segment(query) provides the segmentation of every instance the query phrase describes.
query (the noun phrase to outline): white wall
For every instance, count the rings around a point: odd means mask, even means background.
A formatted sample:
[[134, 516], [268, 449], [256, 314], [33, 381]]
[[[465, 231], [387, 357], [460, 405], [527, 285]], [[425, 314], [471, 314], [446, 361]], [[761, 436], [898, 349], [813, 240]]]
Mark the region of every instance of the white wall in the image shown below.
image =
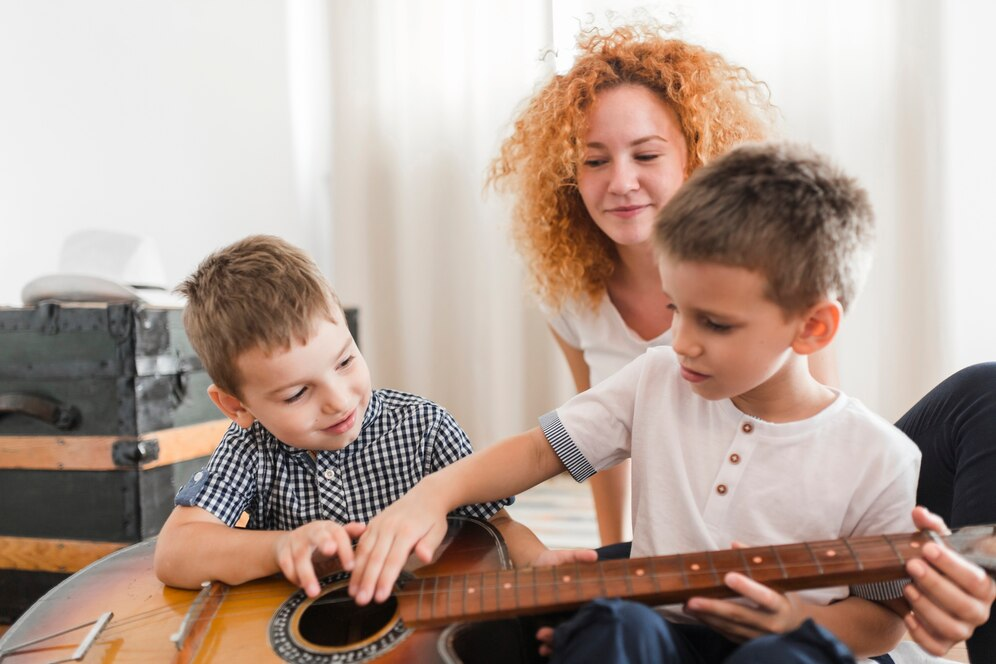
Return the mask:
[[963, 0], [943, 3], [943, 33], [947, 47], [944, 53], [945, 84], [940, 90], [945, 135], [944, 176], [939, 184], [946, 193], [943, 215], [949, 232], [939, 250], [944, 253], [945, 269], [943, 276], [944, 295], [938, 307], [923, 311], [925, 317], [941, 317], [945, 324], [941, 343], [946, 367], [958, 367], [982, 360], [996, 360], [996, 260], [993, 255], [996, 244], [996, 204], [992, 201], [996, 186], [996, 133], [993, 129], [993, 110], [996, 106], [996, 87], [994, 83], [993, 58], [987, 46], [993, 39], [992, 26], [996, 25], [996, 4], [985, 0]]
[[[323, 128], [332, 105], [321, 90], [330, 65], [304, 69], [326, 55], [309, 49], [309, 37], [319, 45], [328, 35], [308, 35], [340, 6], [317, 0], [88, 0], [0, 0], [0, 304], [18, 304], [21, 286], [34, 276], [53, 271], [61, 239], [83, 227], [132, 230], [157, 239], [171, 284], [182, 279], [209, 250], [252, 232], [275, 232], [309, 249], [337, 283], [349, 284], [351, 275], [335, 274], [329, 216], [328, 136], [347, 136], [355, 127]], [[845, 388], [891, 419], [944, 376], [965, 364], [996, 358], [995, 262], [990, 256], [996, 237], [990, 193], [996, 180], [996, 136], [987, 128], [994, 99], [989, 59], [977, 55], [996, 19], [996, 6], [986, 0], [839, 0], [835, 2], [703, 0], [650, 6], [682, 12], [690, 34], [768, 80], [790, 135], [824, 148], [867, 183], [879, 213], [882, 231], [875, 273], [845, 328], [840, 351]], [[641, 5], [634, 1], [553, 0], [553, 34], [572, 39], [579, 24], [571, 16]], [[344, 299], [371, 311], [391, 301], [363, 302], [360, 283]], [[362, 147], [337, 159], [361, 167], [367, 154]], [[438, 273], [461, 274], [467, 260], [458, 256]], [[530, 70], [520, 96], [531, 93], [535, 71]], [[422, 17], [427, 40], [432, 38], [432, 17]], [[440, 98], [441, 113], [462, 113]], [[366, 224], [368, 219], [348, 217], [339, 224]], [[478, 348], [453, 361], [470, 362]], [[476, 186], [460, 195], [477, 196]], [[460, 143], [439, 150], [463, 150]], [[407, 61], [396, 61], [401, 76]], [[370, 117], [371, 124], [393, 119]]]
[[300, 212], [294, 183], [285, 4], [274, 0], [89, 0], [83, 3], [70, 0], [0, 0], [0, 243], [0, 304], [19, 304], [21, 286], [32, 277], [55, 270], [61, 239], [79, 228], [96, 227], [141, 233], [157, 240], [171, 285], [181, 280], [208, 251], [251, 232], [276, 232], [299, 244], [311, 244], [316, 233]]

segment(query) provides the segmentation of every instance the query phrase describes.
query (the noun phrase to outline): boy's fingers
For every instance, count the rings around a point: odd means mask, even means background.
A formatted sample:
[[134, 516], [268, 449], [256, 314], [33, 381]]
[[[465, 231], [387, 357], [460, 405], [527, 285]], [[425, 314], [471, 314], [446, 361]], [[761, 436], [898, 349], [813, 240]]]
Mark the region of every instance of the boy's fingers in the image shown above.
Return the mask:
[[384, 537], [376, 536], [373, 531], [368, 531], [364, 538], [360, 541], [350, 585], [350, 593], [358, 605], [365, 605], [372, 599], [376, 583], [382, 569], [383, 561], [386, 556], [386, 547], [390, 544]]
[[923, 549], [924, 561], [909, 561], [907, 568], [918, 590], [924, 593], [932, 601], [956, 618], [980, 625], [989, 618], [989, 606], [996, 595], [996, 583], [979, 567], [948, 549], [929, 542]]
[[351, 539], [355, 539], [361, 536], [366, 530], [366, 524], [355, 522], [351, 522], [344, 525], [343, 528]]
[[[396, 538], [388, 550], [383, 562], [375, 587], [374, 599], [378, 602], [384, 602], [389, 598], [394, 589], [395, 583], [409, 557], [409, 552], [414, 549], [404, 544], [404, 540]], [[428, 558], [425, 558], [426, 550], [422, 549], [420, 556], [424, 560], [431, 560], [432, 551], [428, 552]]]
[[[433, 525], [415, 544], [414, 550], [419, 559], [428, 564], [433, 558], [438, 547], [446, 533], [447, 527], [444, 522], [441, 527], [440, 524]], [[399, 574], [407, 559], [407, 555], [403, 555], [400, 561]]]
[[540, 642], [539, 649], [540, 656], [549, 657], [554, 652], [552, 647], [554, 635], [554, 629], [551, 627], [541, 627], [536, 634], [536, 639]]
[[293, 559], [288, 549], [283, 546], [279, 548], [277, 555], [277, 561], [281, 571], [288, 580], [295, 585], [299, 585], [297, 581], [296, 574], [294, 567]]
[[545, 626], [547, 627], [542, 627], [537, 631], [536, 636], [537, 640], [542, 641], [540, 642], [551, 644], [553, 640], [554, 633], [554, 629], [551, 627]]
[[305, 590], [306, 594], [310, 597], [317, 595], [320, 589], [314, 570], [312, 559], [313, 548], [301, 546], [295, 551], [294, 558], [294, 567], [296, 572], [297, 582], [300, 587]]
[[731, 572], [724, 577], [724, 583], [739, 594], [755, 602], [763, 609], [774, 612], [780, 610], [782, 596], [766, 586], [750, 579], [742, 574]]
[[713, 629], [718, 631], [731, 640], [742, 641], [757, 635], [758, 631], [746, 625], [735, 617], [738, 605], [720, 600], [706, 600], [702, 598], [695, 598], [686, 604], [684, 611]]
[[344, 528], [339, 528], [335, 534], [336, 544], [336, 549], [342, 568], [346, 571], [351, 571], [354, 564], [354, 552], [352, 546], [352, 538]]
[[929, 543], [924, 546], [923, 553], [925, 558], [935, 567], [974, 597], [990, 605], [996, 596], [996, 582], [980, 567], [949, 549], [933, 543]]
[[934, 642], [946, 641], [949, 645], [967, 638], [972, 631], [968, 626], [946, 611], [941, 609], [915, 586], [909, 584], [904, 590], [904, 595], [911, 607], [918, 623]]
[[952, 643], [946, 640], [942, 642], [923, 625], [912, 612], [904, 617], [904, 622], [912, 638], [923, 650], [932, 655], [937, 656], [944, 655], [949, 649]]
[[949, 534], [949, 530], [941, 517], [931, 512], [922, 506], [916, 506], [912, 513], [914, 524], [918, 529], [925, 530], [931, 530], [943, 534]]

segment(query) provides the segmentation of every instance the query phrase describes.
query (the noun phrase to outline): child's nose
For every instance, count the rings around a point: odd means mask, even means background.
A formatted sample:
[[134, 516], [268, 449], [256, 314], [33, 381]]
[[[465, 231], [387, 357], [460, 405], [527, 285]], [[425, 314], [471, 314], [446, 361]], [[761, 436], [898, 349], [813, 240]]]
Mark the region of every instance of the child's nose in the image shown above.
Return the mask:
[[340, 412], [349, 405], [347, 391], [340, 386], [334, 385], [328, 385], [323, 389], [322, 396], [322, 409], [325, 414], [335, 414]]
[[677, 354], [686, 357], [694, 357], [701, 353], [701, 349], [688, 325], [683, 324], [679, 317], [675, 316], [672, 323], [672, 346]]

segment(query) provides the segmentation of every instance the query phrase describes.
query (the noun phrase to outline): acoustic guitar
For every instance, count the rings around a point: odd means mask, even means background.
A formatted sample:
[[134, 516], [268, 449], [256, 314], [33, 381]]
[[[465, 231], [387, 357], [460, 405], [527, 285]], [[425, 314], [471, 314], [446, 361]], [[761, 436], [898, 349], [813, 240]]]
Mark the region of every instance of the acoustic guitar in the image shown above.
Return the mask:
[[965, 527], [946, 537], [926, 532], [865, 537], [540, 568], [513, 569], [500, 535], [487, 522], [451, 517], [446, 538], [434, 562], [405, 572], [393, 596], [386, 603], [358, 608], [345, 593], [349, 576], [330, 561], [320, 565], [322, 592], [312, 599], [278, 576], [231, 587], [220, 583], [208, 583], [198, 592], [164, 587], [152, 574], [153, 541], [142, 542], [107, 556], [64, 581], [31, 607], [0, 640], [0, 660], [5, 664], [68, 661], [99, 662], [181, 662], [278, 661], [315, 663], [504, 661], [508, 637], [499, 629], [471, 630], [469, 625], [511, 617], [571, 610], [600, 595], [624, 597], [654, 605], [680, 602], [692, 596], [730, 596], [721, 579], [727, 571], [739, 571], [780, 591], [880, 581], [903, 578], [905, 561], [918, 557], [925, 542], [940, 540], [987, 569], [996, 569], [996, 526]]

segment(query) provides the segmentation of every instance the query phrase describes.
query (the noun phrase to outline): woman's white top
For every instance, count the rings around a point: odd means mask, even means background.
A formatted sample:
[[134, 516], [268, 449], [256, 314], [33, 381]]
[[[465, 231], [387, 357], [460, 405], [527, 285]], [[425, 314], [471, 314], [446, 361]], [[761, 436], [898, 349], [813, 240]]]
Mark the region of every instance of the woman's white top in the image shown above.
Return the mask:
[[621, 315], [606, 292], [595, 309], [591, 308], [586, 302], [574, 301], [565, 304], [559, 312], [543, 308], [550, 327], [569, 345], [582, 351], [590, 372], [589, 376], [590, 384], [595, 385], [607, 378], [652, 347], [670, 345], [672, 337], [669, 329], [651, 340], [645, 340], [627, 326]]

